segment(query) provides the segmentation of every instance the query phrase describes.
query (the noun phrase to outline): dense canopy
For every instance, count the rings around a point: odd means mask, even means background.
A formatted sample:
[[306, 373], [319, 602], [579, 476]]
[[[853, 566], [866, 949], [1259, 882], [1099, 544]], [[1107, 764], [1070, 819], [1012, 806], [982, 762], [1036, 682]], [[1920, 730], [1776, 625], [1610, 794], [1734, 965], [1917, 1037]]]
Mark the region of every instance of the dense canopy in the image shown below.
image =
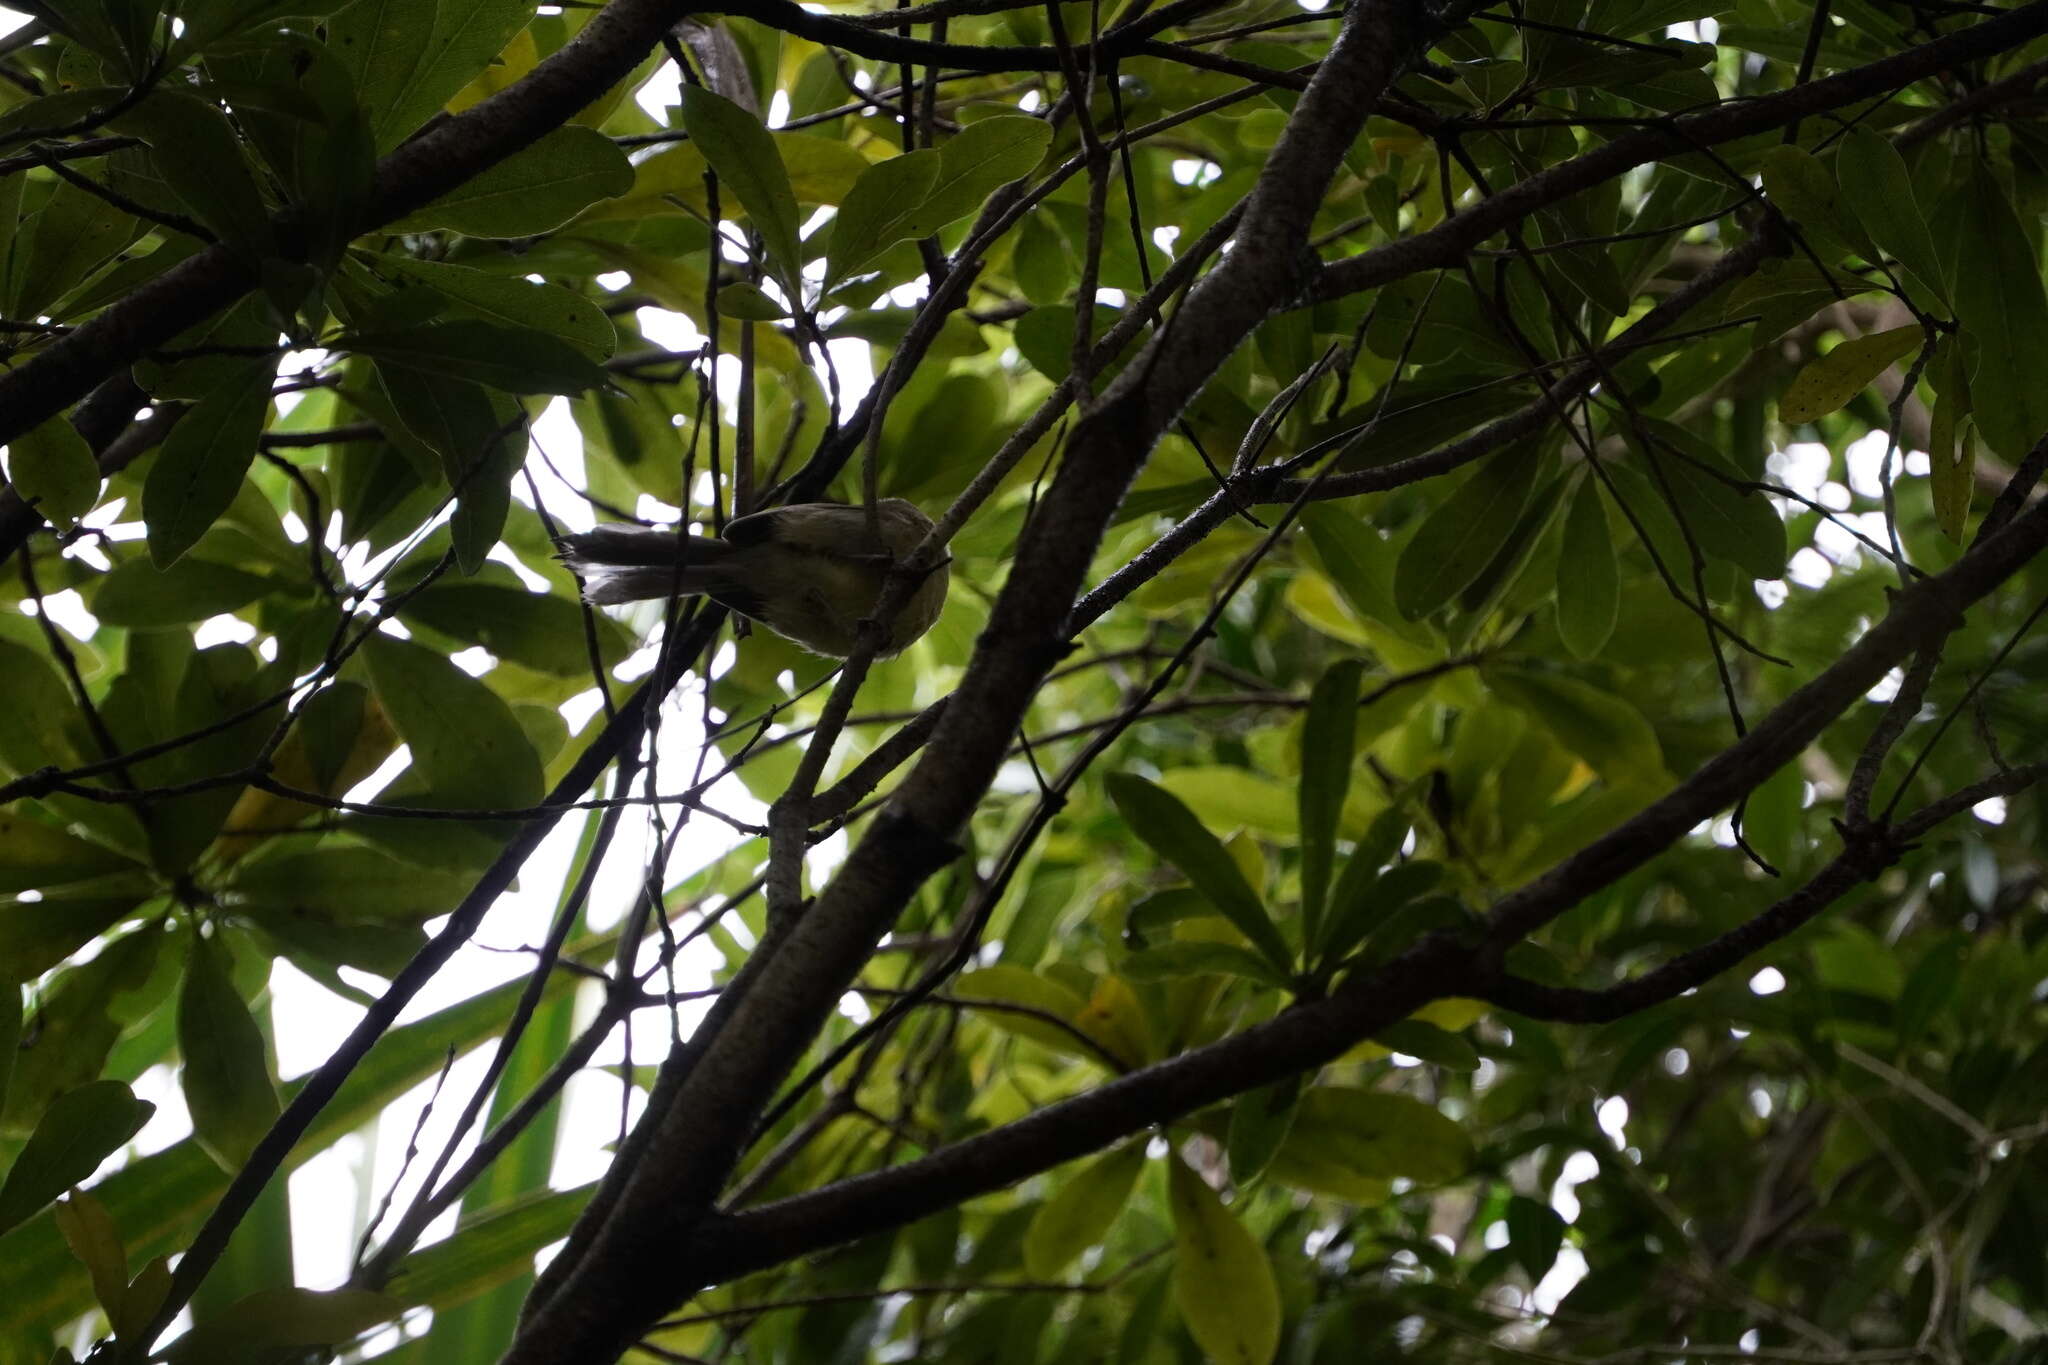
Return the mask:
[[[0, 57], [0, 1216], [0, 1365], [56, 1359], [795, 1362], [1906, 1361], [2024, 1365], [2048, 1337], [2048, 966], [2038, 781], [2048, 773], [2048, 503], [2046, 0], [1126, 0], [936, 0], [893, 8], [764, 0], [19, 0]], [[933, 517], [843, 660], [818, 658], [704, 598], [594, 609], [556, 551], [605, 521], [717, 531], [766, 507], [896, 497]], [[889, 659], [887, 617], [936, 572], [951, 582], [937, 626]]]

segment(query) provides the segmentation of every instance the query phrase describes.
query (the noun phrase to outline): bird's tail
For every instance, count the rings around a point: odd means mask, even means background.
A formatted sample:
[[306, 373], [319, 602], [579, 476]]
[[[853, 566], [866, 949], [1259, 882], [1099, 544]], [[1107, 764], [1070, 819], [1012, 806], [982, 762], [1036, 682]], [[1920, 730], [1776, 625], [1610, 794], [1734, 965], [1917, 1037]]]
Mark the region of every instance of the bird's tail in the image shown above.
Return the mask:
[[595, 606], [713, 592], [721, 580], [711, 570], [734, 553], [734, 545], [698, 536], [680, 537], [669, 528], [612, 524], [564, 537], [558, 558], [582, 580], [584, 600]]

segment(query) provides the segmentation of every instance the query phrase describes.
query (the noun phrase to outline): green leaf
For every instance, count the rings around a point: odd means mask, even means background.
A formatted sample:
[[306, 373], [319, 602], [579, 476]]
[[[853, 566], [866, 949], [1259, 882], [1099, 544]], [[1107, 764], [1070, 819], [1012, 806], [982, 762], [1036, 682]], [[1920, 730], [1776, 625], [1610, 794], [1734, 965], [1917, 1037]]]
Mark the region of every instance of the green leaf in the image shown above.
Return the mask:
[[1327, 670], [1313, 687], [1302, 733], [1302, 769], [1299, 791], [1302, 871], [1302, 906], [1305, 936], [1312, 942], [1317, 936], [1334, 859], [1338, 826], [1351, 781], [1362, 661], [1344, 658]]
[[1613, 633], [1619, 610], [1619, 577], [1614, 543], [1607, 523], [1596, 478], [1583, 479], [1567, 512], [1559, 559], [1561, 570], [1557, 583], [1557, 623], [1560, 637], [1575, 657], [1585, 659], [1597, 656]]
[[1185, 1326], [1208, 1357], [1221, 1365], [1270, 1365], [1279, 1346], [1282, 1312], [1277, 1284], [1266, 1252], [1195, 1171], [1176, 1155], [1169, 1160], [1169, 1187], [1175, 1246], [1174, 1292]]
[[1303, 1086], [1300, 1075], [1241, 1094], [1232, 1104], [1226, 1143], [1226, 1150], [1232, 1182], [1242, 1190], [1268, 1167], [1291, 1129]]
[[262, 1033], [231, 979], [223, 945], [210, 938], [192, 943], [178, 999], [177, 1030], [182, 1063], [181, 1084], [197, 1140], [226, 1171], [237, 1171], [280, 1114], [277, 1095], [270, 1076]]
[[187, 556], [161, 569], [147, 559], [129, 559], [100, 580], [91, 596], [92, 612], [106, 625], [143, 629], [166, 629], [237, 611], [280, 587], [276, 580], [208, 560]]
[[1104, 781], [1112, 800], [1132, 831], [1160, 857], [1177, 867], [1204, 896], [1282, 973], [1291, 969], [1292, 955], [1257, 893], [1250, 887], [1234, 859], [1178, 798], [1164, 789], [1134, 774], [1112, 774]]
[[824, 283], [827, 291], [858, 272], [890, 245], [914, 236], [918, 209], [936, 182], [942, 165], [940, 153], [921, 149], [887, 159], [871, 166], [849, 191], [832, 224]]
[[400, 232], [449, 230], [480, 238], [524, 238], [550, 233], [592, 206], [628, 193], [634, 187], [634, 168], [622, 150], [609, 138], [589, 127], [570, 125], [556, 128], [507, 158], [397, 221], [390, 230]]
[[19, 986], [10, 983], [0, 987], [0, 1112], [5, 1112], [22, 1033], [22, 992]]
[[[45, 890], [38, 901], [0, 901], [0, 990], [12, 990], [15, 983], [29, 982], [55, 967], [141, 906], [149, 898], [152, 889], [144, 877], [126, 877]], [[119, 879], [133, 881], [125, 890], [116, 884]]]
[[1395, 605], [1392, 586], [1396, 561], [1393, 548], [1368, 521], [1352, 512], [1330, 503], [1313, 503], [1303, 509], [1300, 520], [1307, 532], [1317, 560], [1354, 612], [1390, 630], [1398, 639], [1425, 645], [1431, 642], [1429, 629], [1406, 621]]
[[1962, 344], [1955, 338], [1944, 338], [1930, 367], [1930, 379], [1937, 395], [1930, 421], [1930, 487], [1937, 527], [1952, 541], [1961, 544], [1974, 491], [1975, 433], [1972, 421], [1972, 402]]
[[269, 214], [239, 139], [219, 105], [198, 96], [159, 88], [133, 110], [112, 121], [110, 127], [148, 143], [151, 158], [166, 183], [196, 219], [229, 244], [254, 257], [269, 253], [273, 237]]
[[1333, 896], [1319, 954], [1324, 961], [1333, 962], [1341, 959], [1405, 906], [1434, 888], [1442, 880], [1444, 866], [1430, 860], [1413, 860], [1381, 869], [1381, 864], [1389, 854], [1360, 847], [1349, 860]]
[[1079, 994], [1048, 978], [1008, 963], [962, 973], [952, 984], [952, 995], [972, 1006], [978, 1001], [991, 1006], [1011, 1005], [1022, 1009], [986, 1008], [981, 1014], [990, 1025], [1063, 1054], [1100, 1062], [1100, 1056], [1075, 1036], [1079, 1028], [1061, 1028], [1053, 1019], [1074, 1023], [1088, 1006]]
[[719, 176], [721, 191], [736, 196], [761, 235], [769, 260], [786, 292], [793, 297], [801, 295], [801, 252], [796, 198], [776, 143], [758, 118], [736, 104], [698, 85], [687, 85], [682, 92], [682, 122], [691, 139]]
[[1539, 465], [1534, 449], [1515, 445], [1473, 471], [1446, 499], [1431, 511], [1400, 553], [1394, 576], [1394, 602], [1402, 616], [1412, 621], [1435, 611], [1475, 579], [1509, 537], [1529, 497]]
[[1407, 1179], [1428, 1185], [1456, 1180], [1470, 1168], [1473, 1151], [1471, 1139], [1459, 1125], [1428, 1104], [1407, 1095], [1347, 1087], [1322, 1086], [1306, 1092], [1282, 1152], [1334, 1165], [1370, 1179]]
[[1918, 324], [1912, 324], [1844, 342], [1805, 365], [1780, 398], [1780, 418], [1788, 423], [1810, 422], [1842, 408], [1894, 362], [1918, 349], [1926, 335]]
[[328, 23], [326, 45], [338, 54], [353, 77], [361, 105], [370, 118], [377, 152], [389, 151], [437, 113], [493, 60], [534, 15], [529, 0], [438, 0], [432, 5], [409, 0], [356, 0]]
[[[704, 175], [708, 166], [703, 153], [693, 142], [669, 148], [634, 164], [632, 189], [621, 197], [595, 205], [582, 216], [584, 222], [618, 219], [636, 221], [652, 215], [679, 214], [705, 218], [709, 207]], [[846, 142], [800, 131], [778, 131], [770, 134], [787, 173], [791, 189], [799, 204], [838, 205], [872, 163]], [[743, 204], [736, 209], [722, 191], [720, 211], [729, 217], [746, 210]]]
[[70, 1188], [88, 1181], [103, 1161], [127, 1142], [145, 1124], [155, 1105], [136, 1099], [127, 1085], [115, 1080], [95, 1080], [65, 1093], [52, 1101], [0, 1184], [0, 1233], [19, 1225]]
[[[1123, 960], [1122, 972], [1134, 981], [1162, 980], [1191, 975], [1214, 974], [1235, 975], [1277, 987], [1286, 985], [1287, 978], [1262, 956], [1238, 945], [1197, 940], [1171, 940], [1133, 953]], [[1197, 898], [1204, 911], [1209, 910], [1207, 902]]]
[[1837, 209], [1838, 192], [1834, 178], [1813, 154], [1793, 145], [1777, 145], [1765, 153], [1760, 162], [1761, 179], [1768, 198], [1795, 226], [1824, 264], [1830, 264], [1859, 242], [1860, 233]]
[[[582, 610], [569, 600], [480, 579], [462, 582], [441, 580], [407, 601], [401, 616], [456, 639], [481, 646], [502, 658], [556, 677], [589, 677], [591, 666]], [[602, 660], [614, 664], [627, 653], [628, 641], [622, 630], [605, 616], [593, 618]]]
[[969, 124], [940, 147], [937, 173], [921, 203], [914, 208], [910, 229], [905, 235], [914, 238], [928, 237], [960, 218], [977, 211], [995, 190], [1031, 173], [1041, 163], [1054, 135], [1050, 124], [1039, 118], [1023, 115], [1001, 115]]
[[387, 332], [356, 335], [341, 343], [356, 353], [371, 356], [384, 365], [402, 366], [445, 378], [464, 379], [514, 394], [555, 394], [573, 396], [609, 382], [605, 371], [575, 346], [549, 332], [533, 328], [501, 326], [480, 321], [458, 320]]
[[[1769, 499], [1760, 489], [1742, 487], [1750, 483], [1717, 448], [1678, 425], [1647, 418], [1640, 426], [1659, 446], [1658, 462], [1692, 537], [1706, 556], [1735, 564], [1755, 579], [1776, 579], [1783, 575], [1787, 558], [1786, 531]], [[1630, 431], [1631, 445], [1639, 439], [1640, 431]]]
[[361, 921], [418, 921], [453, 910], [475, 881], [466, 875], [414, 867], [369, 848], [335, 845], [283, 852], [242, 863], [223, 891], [237, 903], [246, 903], [252, 912], [307, 912]]
[[1023, 1238], [1023, 1260], [1028, 1273], [1041, 1280], [1056, 1280], [1083, 1251], [1100, 1243], [1116, 1223], [1146, 1162], [1146, 1142], [1138, 1140], [1123, 1144], [1079, 1170], [1036, 1210]]
[[487, 686], [420, 644], [378, 633], [366, 644], [363, 652], [379, 700], [411, 752], [412, 760], [439, 805], [499, 809], [528, 807], [539, 801], [544, 791], [541, 763], [507, 704]]
[[61, 413], [8, 442], [7, 476], [15, 492], [47, 520], [66, 530], [95, 506], [101, 487], [100, 471], [90, 446]]
[[1204, 764], [1176, 767], [1162, 774], [1159, 785], [1180, 799], [1201, 821], [1224, 829], [1245, 828], [1290, 839], [1299, 833], [1296, 794], [1286, 785], [1239, 767]]
[[27, 234], [26, 251], [18, 239], [14, 247], [19, 259], [12, 274], [14, 285], [13, 317], [31, 318], [48, 313], [49, 307], [137, 236], [141, 226], [134, 218], [66, 181], [55, 186], [40, 211], [17, 231]]
[[471, 382], [396, 363], [377, 367], [379, 384], [407, 435], [439, 455], [446, 478], [455, 492], [458, 507], [450, 529], [458, 563], [465, 573], [477, 573], [500, 536], [509, 507], [509, 481], [524, 458], [524, 415], [515, 400]]
[[1573, 678], [1509, 666], [1484, 668], [1482, 675], [1490, 692], [1541, 722], [1566, 747], [1579, 755], [1605, 779], [1616, 784], [1654, 784], [1666, 780], [1661, 749], [1656, 734], [1639, 710], [1619, 697]]
[[422, 287], [451, 302], [460, 311], [496, 325], [546, 331], [598, 361], [611, 357], [617, 346], [617, 332], [612, 322], [592, 301], [560, 285], [515, 278], [454, 264], [386, 255], [376, 259], [375, 267], [401, 289]]
[[135, 866], [115, 851], [79, 838], [27, 815], [18, 808], [0, 808], [0, 894], [32, 889], [41, 892]]
[[1532, 1283], [1539, 1282], [1548, 1274], [1562, 1246], [1565, 1228], [1564, 1220], [1549, 1206], [1523, 1195], [1510, 1197], [1505, 1213], [1509, 1250]]
[[154, 460], [143, 486], [142, 509], [151, 559], [160, 570], [174, 564], [233, 503], [252, 460], [268, 409], [275, 361], [268, 359], [243, 369], [199, 401], [171, 431]]
[[180, 65], [183, 54], [197, 53], [218, 40], [291, 17], [324, 18], [344, 8], [355, 0], [187, 0], [177, 8], [182, 25], [170, 65]]
[[2048, 429], [2048, 386], [2039, 381], [2048, 370], [2048, 297], [2044, 297], [2037, 252], [1988, 167], [1975, 162], [1962, 196], [1959, 241], [1965, 244], [1955, 256], [1952, 290], [1957, 318], [1971, 342], [1969, 382], [1978, 430], [1994, 455], [2017, 464]]
[[396, 1298], [363, 1290], [312, 1291], [295, 1287], [258, 1291], [238, 1301], [220, 1316], [201, 1322], [162, 1353], [165, 1361], [185, 1363], [248, 1358], [252, 1352], [340, 1344], [398, 1315], [403, 1306]]
[[718, 295], [718, 311], [723, 316], [755, 321], [773, 321], [788, 318], [789, 310], [750, 282], [738, 281], [720, 288]]
[[68, 1198], [58, 1201], [52, 1214], [69, 1248], [86, 1268], [97, 1300], [111, 1323], [121, 1321], [128, 1284], [127, 1259], [118, 1230], [103, 1205], [90, 1194], [74, 1189]]
[[1946, 286], [1940, 254], [1914, 192], [1910, 172], [1900, 154], [1885, 137], [1859, 125], [1845, 134], [1836, 158], [1843, 204], [1853, 213], [1873, 242], [1892, 256], [1937, 298], [1945, 298]]
[[[594, 1182], [565, 1190], [540, 1190], [463, 1218], [464, 1237], [452, 1237], [413, 1253], [398, 1265], [388, 1291], [407, 1305], [425, 1305], [435, 1309], [437, 1333], [442, 1324], [442, 1311], [465, 1303], [487, 1290], [516, 1280], [531, 1267], [535, 1252], [565, 1237], [594, 1192]], [[437, 1365], [452, 1358], [437, 1349], [417, 1358], [413, 1365]], [[437, 1335], [417, 1344], [446, 1345]], [[398, 1361], [406, 1349], [402, 1347], [387, 1358]], [[486, 1357], [467, 1357], [495, 1361], [497, 1351]]]

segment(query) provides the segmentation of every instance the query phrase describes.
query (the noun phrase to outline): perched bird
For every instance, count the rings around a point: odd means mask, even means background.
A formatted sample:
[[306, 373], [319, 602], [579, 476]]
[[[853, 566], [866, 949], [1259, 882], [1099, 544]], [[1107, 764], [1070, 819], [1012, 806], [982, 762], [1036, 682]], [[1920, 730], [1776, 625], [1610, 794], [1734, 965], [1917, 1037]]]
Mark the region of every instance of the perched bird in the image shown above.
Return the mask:
[[[852, 652], [860, 622], [872, 614], [892, 565], [909, 555], [934, 526], [912, 503], [891, 497], [875, 504], [881, 544], [873, 539], [864, 507], [822, 503], [795, 504], [740, 517], [726, 524], [719, 539], [678, 535], [668, 528], [610, 524], [565, 537], [561, 558], [583, 582], [585, 601], [600, 605], [701, 594], [817, 654], [844, 658]], [[889, 625], [881, 655], [897, 654], [923, 635], [941, 615], [950, 578], [942, 564], [931, 571]]]

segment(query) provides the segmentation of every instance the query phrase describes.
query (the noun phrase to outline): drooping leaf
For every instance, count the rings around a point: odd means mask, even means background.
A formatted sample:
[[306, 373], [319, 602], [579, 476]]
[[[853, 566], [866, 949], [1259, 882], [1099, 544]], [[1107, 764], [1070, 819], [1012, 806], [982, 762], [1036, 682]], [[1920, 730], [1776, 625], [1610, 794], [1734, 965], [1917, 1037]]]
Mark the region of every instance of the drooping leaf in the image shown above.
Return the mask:
[[1362, 662], [1346, 658], [1333, 665], [1315, 684], [1302, 731], [1302, 770], [1299, 794], [1302, 868], [1302, 903], [1305, 934], [1312, 942], [1321, 919], [1335, 853], [1338, 822], [1350, 787]]
[[1177, 1156], [1169, 1160], [1170, 1205], [1175, 1233], [1174, 1293], [1184, 1324], [1208, 1357], [1222, 1365], [1269, 1365], [1279, 1345], [1282, 1314], [1278, 1289], [1267, 1253], [1194, 1170]]
[[1583, 479], [1567, 511], [1560, 554], [1560, 572], [1557, 582], [1557, 615], [1559, 636], [1576, 657], [1587, 659], [1598, 655], [1614, 631], [1619, 609], [1619, 579], [1614, 542], [1601, 503], [1597, 478]]
[[1135, 1141], [1121, 1145], [1077, 1171], [1034, 1214], [1023, 1240], [1024, 1264], [1031, 1275], [1042, 1280], [1056, 1280], [1084, 1250], [1101, 1242], [1117, 1221], [1146, 1162], [1145, 1142]]
[[105, 1207], [89, 1193], [74, 1189], [70, 1195], [56, 1204], [53, 1215], [68, 1246], [88, 1271], [95, 1297], [112, 1323], [121, 1321], [128, 1284], [127, 1259], [119, 1233]]
[[1584, 758], [1600, 775], [1616, 783], [1657, 783], [1665, 780], [1661, 747], [1655, 733], [1640, 711], [1624, 699], [1570, 677], [1510, 666], [1488, 667], [1483, 674], [1489, 691], [1543, 723], [1561, 743]]
[[270, 1076], [263, 1035], [230, 977], [224, 948], [211, 937], [191, 944], [178, 999], [177, 1029], [182, 1064], [181, 1085], [197, 1139], [225, 1170], [238, 1171], [279, 1114], [279, 1102]]
[[1629, 435], [1638, 452], [1643, 434], [1656, 444], [1656, 468], [1662, 479], [1651, 481], [1661, 495], [1655, 509], [1669, 515], [1675, 510], [1661, 499], [1662, 491], [1667, 487], [1692, 541], [1708, 557], [1736, 564], [1752, 578], [1773, 579], [1783, 576], [1787, 554], [1785, 529], [1768, 497], [1740, 474], [1719, 449], [1676, 424], [1649, 419]]
[[1226, 1146], [1232, 1181], [1241, 1189], [1247, 1187], [1267, 1166], [1279, 1150], [1291, 1128], [1303, 1084], [1299, 1075], [1241, 1094], [1232, 1104]]
[[1960, 197], [1959, 247], [1953, 259], [1952, 295], [1957, 318], [1971, 344], [1968, 380], [1977, 428], [1991, 452], [2017, 464], [2048, 428], [2048, 389], [2038, 379], [2048, 368], [2048, 296], [2044, 294], [2037, 253], [1989, 168], [1975, 163]]
[[1842, 200], [1871, 239], [1900, 262], [1937, 300], [1946, 297], [1946, 283], [1939, 253], [1913, 189], [1910, 170], [1890, 141], [1879, 134], [1861, 126], [1851, 129], [1842, 140], [1836, 161]]
[[363, 650], [380, 703], [411, 751], [412, 759], [433, 795], [442, 803], [477, 808], [522, 808], [538, 802], [544, 789], [540, 762], [509, 707], [489, 687], [422, 645], [381, 634], [372, 637]]
[[1951, 541], [1962, 542], [1974, 486], [1975, 432], [1972, 420], [1972, 401], [1963, 348], [1955, 338], [1943, 340], [1929, 369], [1936, 396], [1929, 428], [1930, 462], [1930, 485], [1936, 524]]
[[1502, 452], [1468, 475], [1458, 488], [1433, 509], [1402, 550], [1394, 575], [1394, 601], [1402, 616], [1412, 621], [1435, 611], [1475, 579], [1509, 537], [1534, 485], [1538, 462], [1533, 451], [1519, 445]]
[[151, 559], [160, 570], [174, 564], [232, 504], [252, 460], [269, 404], [275, 360], [248, 365], [198, 402], [175, 426], [156, 455], [143, 487], [142, 507]]
[[1541, 1281], [1549, 1272], [1562, 1246], [1565, 1228], [1564, 1221], [1552, 1207], [1523, 1195], [1510, 1197], [1505, 1213], [1509, 1249], [1532, 1283]]

